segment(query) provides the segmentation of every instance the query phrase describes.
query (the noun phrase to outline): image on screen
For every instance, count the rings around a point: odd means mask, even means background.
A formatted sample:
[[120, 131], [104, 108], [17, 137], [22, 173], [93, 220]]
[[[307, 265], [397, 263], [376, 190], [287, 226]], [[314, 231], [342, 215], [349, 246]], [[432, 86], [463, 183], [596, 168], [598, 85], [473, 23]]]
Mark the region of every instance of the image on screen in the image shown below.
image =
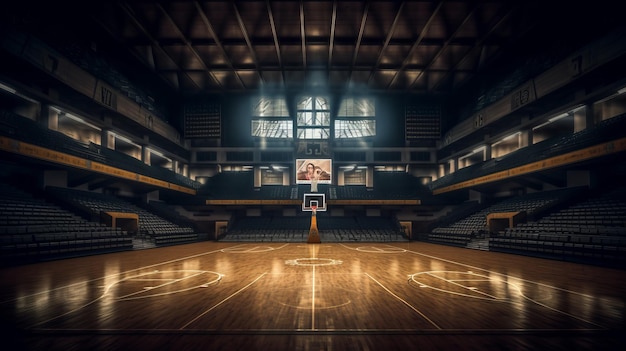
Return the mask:
[[295, 164], [296, 176], [296, 184], [310, 184], [315, 178], [319, 184], [330, 184], [332, 181], [332, 159], [297, 159]]

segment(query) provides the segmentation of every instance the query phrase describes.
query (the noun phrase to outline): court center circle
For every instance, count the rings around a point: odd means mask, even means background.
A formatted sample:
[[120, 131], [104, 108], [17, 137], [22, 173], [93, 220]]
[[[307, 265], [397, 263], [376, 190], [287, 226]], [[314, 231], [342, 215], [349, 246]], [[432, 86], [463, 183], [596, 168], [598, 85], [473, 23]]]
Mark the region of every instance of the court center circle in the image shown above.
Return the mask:
[[292, 260], [285, 260], [285, 264], [289, 265], [298, 266], [323, 266], [338, 265], [344, 263], [339, 260], [330, 259], [326, 258], [299, 258]]

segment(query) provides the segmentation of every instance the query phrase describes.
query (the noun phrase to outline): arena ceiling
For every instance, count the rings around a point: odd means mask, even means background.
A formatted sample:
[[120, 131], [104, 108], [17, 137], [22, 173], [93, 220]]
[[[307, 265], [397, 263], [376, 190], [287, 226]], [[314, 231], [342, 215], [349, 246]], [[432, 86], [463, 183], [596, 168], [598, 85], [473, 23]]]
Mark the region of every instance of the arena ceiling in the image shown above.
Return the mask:
[[235, 1], [174, 1], [128, 0], [124, 1], [83, 1], [66, 8], [63, 1], [48, 4], [64, 18], [57, 19], [50, 15], [47, 7], [42, 13], [54, 24], [66, 23], [77, 35], [104, 35], [115, 44], [114, 48], [137, 61], [178, 93], [183, 94], [246, 91], [264, 89], [300, 89], [304, 87], [363, 88], [374, 91], [448, 94], [481, 77], [488, 69], [525, 45], [525, 50], [531, 50], [535, 42], [544, 40], [547, 33], [540, 28], [559, 28], [564, 24], [577, 25], [569, 11], [575, 8], [580, 16], [590, 12], [581, 3], [567, 8], [550, 8], [547, 2], [495, 0], [453, 1], [287, 1], [261, 0]]
[[182, 1], [165, 3], [150, 1], [119, 3], [100, 2], [101, 10], [95, 12], [95, 21], [143, 63], [177, 90], [187, 91], [224, 90], [231, 91], [257, 89], [262, 87], [345, 86], [365, 87], [376, 90], [403, 90], [427, 92], [447, 91], [462, 84], [478, 72], [483, 64], [496, 57], [506, 45], [531, 29], [533, 22], [525, 7], [509, 1], [475, 2], [387, 1]]

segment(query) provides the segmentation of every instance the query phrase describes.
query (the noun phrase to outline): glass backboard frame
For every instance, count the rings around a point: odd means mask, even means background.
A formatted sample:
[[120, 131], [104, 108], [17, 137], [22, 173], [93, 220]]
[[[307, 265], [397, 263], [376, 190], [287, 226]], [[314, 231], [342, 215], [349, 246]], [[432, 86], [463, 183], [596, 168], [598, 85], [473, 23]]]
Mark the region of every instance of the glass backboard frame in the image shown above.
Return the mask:
[[327, 207], [326, 198], [324, 193], [305, 193], [303, 197], [302, 207], [302, 211], [309, 212], [313, 212], [311, 207], [313, 203], [317, 202], [317, 207], [316, 211], [318, 212], [322, 211], [326, 211]]

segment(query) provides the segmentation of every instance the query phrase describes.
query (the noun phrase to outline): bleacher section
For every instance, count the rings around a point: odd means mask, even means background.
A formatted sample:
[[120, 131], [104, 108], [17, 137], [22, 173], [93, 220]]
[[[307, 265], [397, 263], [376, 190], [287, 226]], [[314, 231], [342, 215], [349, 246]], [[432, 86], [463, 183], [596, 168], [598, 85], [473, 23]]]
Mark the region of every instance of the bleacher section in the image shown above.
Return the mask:
[[207, 196], [212, 199], [250, 199], [259, 196], [255, 192], [253, 187], [254, 181], [254, 176], [253, 172], [228, 172], [226, 173], [219, 173], [208, 179], [207, 183], [197, 190], [199, 195]]
[[498, 202], [468, 216], [452, 223], [450, 225], [437, 227], [433, 229], [431, 233], [427, 233], [427, 240], [432, 242], [465, 247], [475, 238], [487, 232], [487, 215], [491, 213], [510, 212], [524, 211], [529, 216], [547, 207], [554, 206], [557, 202], [565, 201], [572, 196], [576, 189], [564, 189], [560, 190], [548, 191], [509, 198]]
[[227, 232], [220, 240], [223, 241], [253, 241], [266, 242], [270, 241], [283, 242], [306, 242], [310, 224], [310, 217], [303, 216], [285, 217], [278, 217], [260, 216], [258, 217], [242, 217], [236, 218], [234, 222]]
[[[297, 185], [293, 186], [271, 185], [265, 185], [258, 188], [253, 188], [254, 180], [254, 176], [253, 172], [226, 172], [219, 173], [210, 178], [205, 185], [198, 190], [198, 194], [213, 199], [220, 199], [237, 200], [241, 199], [250, 200], [256, 200], [260, 199], [267, 200], [293, 200], [302, 199], [304, 194], [310, 192], [310, 185]], [[321, 184], [318, 187], [318, 192], [323, 193], [327, 193], [329, 189], [329, 185]]]
[[[400, 199], [420, 199], [430, 197], [431, 192], [428, 186], [422, 185], [417, 178], [405, 172], [375, 172], [374, 180], [376, 184], [374, 188], [368, 188], [364, 185], [352, 185], [340, 186], [325, 184], [317, 184], [318, 192], [327, 194], [328, 200], [347, 199], [351, 200]], [[253, 188], [254, 180], [253, 172], [225, 172], [217, 174], [209, 179], [207, 183], [198, 190], [198, 194], [207, 196], [212, 199], [254, 199], [277, 200], [302, 199], [304, 194], [310, 192], [311, 186], [307, 185], [284, 186], [280, 185], [265, 185], [258, 188]]]
[[111, 228], [96, 222], [90, 222], [54, 204], [47, 202], [8, 184], [0, 183], [0, 237], [1, 263], [7, 265], [67, 257], [128, 250], [132, 249], [132, 237], [126, 232], [118, 228]]
[[340, 186], [334, 188], [335, 196], [328, 197], [331, 199], [347, 199], [368, 200], [376, 199], [376, 195], [373, 191], [369, 191], [364, 185], [351, 185], [347, 186]]
[[165, 107], [159, 104], [159, 99], [152, 98], [155, 92], [146, 91], [146, 87], [138, 87], [133, 80], [123, 74], [105, 59], [97, 55], [92, 51], [70, 40], [63, 36], [54, 36], [54, 38], [47, 38], [52, 42], [47, 42], [76, 65], [90, 73], [96, 77], [103, 80], [145, 109], [151, 111], [155, 117], [165, 120], [167, 115]]
[[72, 205], [82, 209], [88, 209], [94, 216], [99, 217], [101, 212], [137, 213], [139, 221], [139, 235], [147, 236], [158, 246], [181, 243], [194, 242], [198, 240], [198, 233], [190, 226], [179, 225], [172, 222], [118, 197], [97, 193], [65, 188], [53, 187], [47, 187], [46, 191], [57, 198], [61, 201], [65, 201]]
[[373, 172], [374, 189], [373, 189], [375, 198], [388, 199], [417, 199], [425, 197], [431, 194], [430, 189], [426, 186], [421, 184], [419, 179], [406, 172], [378, 172]]
[[[294, 216], [278, 216], [274, 217], [266, 216], [236, 218], [228, 232], [219, 240], [223, 241], [286, 242], [307, 242], [311, 220], [310, 214]], [[317, 223], [321, 242], [376, 242], [405, 241], [409, 240], [396, 228], [391, 218], [358, 216], [350, 217], [336, 217], [319, 214]]]
[[626, 189], [621, 188], [599, 196], [586, 199], [536, 220], [520, 224], [490, 238], [490, 250], [565, 260], [618, 265], [622, 267], [626, 262]]
[[191, 179], [164, 168], [150, 166], [132, 156], [94, 144], [87, 145], [64, 134], [44, 127], [32, 120], [0, 109], [0, 135], [52, 150], [61, 152], [87, 160], [101, 163], [113, 167], [137, 173], [192, 189], [198, 189], [202, 184]]
[[613, 140], [624, 136], [624, 131], [626, 128], [626, 113], [606, 120], [593, 127], [568, 135], [557, 138], [545, 140], [530, 146], [519, 149], [500, 158], [494, 159], [479, 163], [460, 169], [453, 173], [440, 178], [431, 183], [431, 189], [435, 190], [441, 188], [454, 184], [524, 165], [529, 163], [547, 159], [550, 157], [561, 155], [568, 152], [581, 149]]
[[270, 185], [268, 186], [263, 186], [255, 190], [258, 194], [258, 197], [262, 199], [267, 199], [272, 200], [277, 199], [297, 199], [297, 197], [291, 198], [298, 195], [293, 195], [293, 187], [276, 185]]
[[347, 241], [368, 242], [395, 242], [408, 241], [405, 235], [396, 226], [393, 219], [384, 217], [371, 217], [365, 216], [343, 217], [335, 217], [329, 216], [317, 221], [321, 239], [324, 242], [343, 242]]
[[370, 200], [380, 199], [393, 200], [418, 199], [431, 198], [431, 190], [426, 186], [421, 184], [417, 178], [405, 172], [374, 172], [374, 188], [369, 188], [364, 185], [356, 185], [334, 186], [329, 186], [329, 199]]

